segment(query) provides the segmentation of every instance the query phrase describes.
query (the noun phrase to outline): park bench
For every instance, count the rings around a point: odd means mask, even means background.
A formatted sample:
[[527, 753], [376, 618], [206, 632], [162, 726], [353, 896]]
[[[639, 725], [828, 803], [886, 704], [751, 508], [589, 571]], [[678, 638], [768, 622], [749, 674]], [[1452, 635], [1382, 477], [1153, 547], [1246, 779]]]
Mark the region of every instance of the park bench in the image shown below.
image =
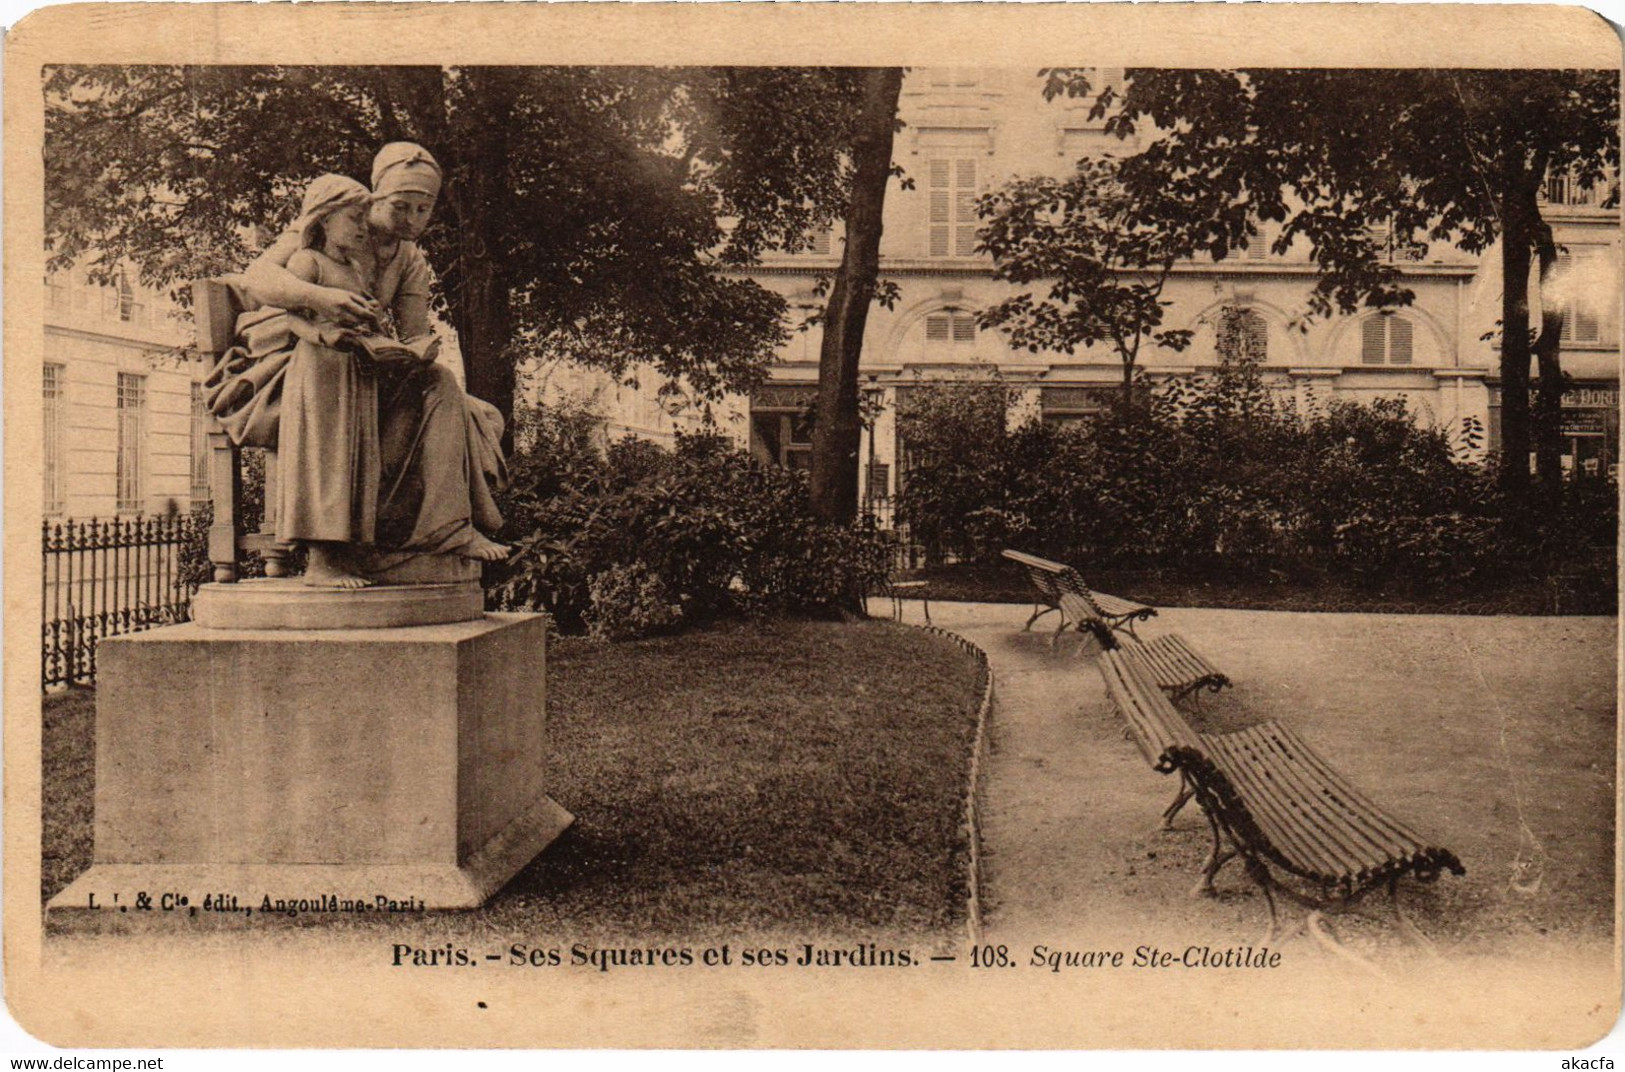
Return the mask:
[[899, 580], [889, 575], [879, 583], [879, 595], [891, 601], [894, 620], [901, 621], [903, 600], [907, 598], [917, 598], [921, 600], [925, 624], [931, 624], [929, 601], [929, 582], [925, 580]]
[[1061, 623], [1052, 636], [1052, 643], [1069, 627], [1092, 633], [1105, 649], [1116, 645], [1112, 633], [1126, 629], [1132, 636], [1134, 625], [1155, 615], [1155, 608], [1106, 594], [1091, 591], [1074, 567], [1006, 548], [1002, 556], [1023, 565], [1035, 595], [1034, 611], [1023, 628], [1028, 630], [1039, 617], [1051, 612], [1060, 613]]
[[1213, 878], [1226, 861], [1239, 856], [1270, 907], [1270, 924], [1264, 942], [1274, 941], [1278, 926], [1277, 892], [1311, 910], [1303, 923], [1323, 942], [1328, 940], [1317, 931], [1320, 912], [1350, 907], [1375, 888], [1387, 886], [1396, 920], [1406, 935], [1426, 942], [1403, 912], [1397, 881], [1407, 874], [1429, 883], [1446, 870], [1458, 875], [1466, 871], [1455, 854], [1428, 841], [1352, 785], [1287, 726], [1275, 720], [1224, 734], [1199, 734], [1152, 682], [1133, 648], [1105, 651], [1098, 663], [1110, 697], [1127, 722], [1138, 748], [1156, 771], [1181, 775], [1181, 798], [1164, 813], [1165, 823], [1192, 794], [1208, 818], [1213, 840], [1196, 892], [1213, 892]]
[[1053, 610], [1062, 614], [1062, 624], [1051, 637], [1051, 646], [1070, 625], [1095, 637], [1103, 650], [1124, 646], [1138, 652], [1151, 678], [1177, 701], [1203, 688], [1216, 692], [1230, 684], [1229, 679], [1178, 634], [1168, 634], [1144, 641], [1133, 630], [1133, 622], [1155, 616], [1155, 608], [1090, 590], [1074, 568], [1014, 550], [1005, 550], [1002, 555], [1024, 566], [1037, 597], [1034, 613], [1023, 628], [1027, 629], [1043, 614]]

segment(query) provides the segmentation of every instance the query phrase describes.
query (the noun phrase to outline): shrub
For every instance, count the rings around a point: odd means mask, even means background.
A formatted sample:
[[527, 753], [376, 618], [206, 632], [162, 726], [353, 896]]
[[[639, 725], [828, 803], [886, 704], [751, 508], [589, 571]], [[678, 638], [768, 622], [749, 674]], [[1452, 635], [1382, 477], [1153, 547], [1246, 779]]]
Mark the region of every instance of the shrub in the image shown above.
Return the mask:
[[[1146, 402], [1057, 430], [1034, 423], [1008, 432], [995, 419], [999, 393], [926, 388], [899, 413], [911, 460], [898, 511], [924, 539], [963, 556], [987, 560], [1009, 545], [1096, 566], [1158, 565], [1256, 574], [1335, 570], [1373, 585], [1460, 580], [1482, 572], [1501, 552], [1500, 507], [1488, 469], [1459, 461], [1450, 435], [1418, 426], [1400, 399], [1360, 404], [1341, 399], [1299, 406], [1263, 381], [1255, 368], [1242, 363], [1201, 379], [1169, 381], [1150, 391]], [[1568, 531], [1611, 532], [1602, 493], [1574, 486], [1566, 498], [1576, 512], [1598, 520], [1565, 526]]]
[[589, 605], [585, 614], [588, 635], [598, 639], [615, 640], [631, 639], [671, 631], [683, 621], [683, 609], [663, 579], [642, 562], [635, 562], [627, 565], [616, 565], [596, 574], [588, 581]]
[[[823, 525], [813, 518], [803, 476], [758, 463], [717, 435], [679, 436], [674, 451], [627, 439], [611, 445], [605, 453], [576, 449], [584, 440], [570, 432], [579, 415], [529, 417], [552, 430], [528, 442], [513, 468], [525, 478], [511, 493], [508, 537], [517, 549], [490, 596], [493, 607], [546, 609], [562, 630], [623, 638], [739, 614], [826, 615], [857, 608], [861, 596], [885, 570], [882, 549], [874, 533]], [[557, 453], [552, 458], [531, 457], [538, 444]]]
[[907, 445], [907, 477], [898, 505], [898, 520], [909, 525], [913, 538], [925, 546], [934, 558], [946, 551], [963, 557], [996, 555], [998, 539], [1026, 529], [1020, 519], [1004, 509], [1006, 479], [1011, 473], [1007, 416], [1014, 394], [991, 373], [986, 379], [971, 382], [927, 384], [911, 388], [898, 404], [899, 438]]

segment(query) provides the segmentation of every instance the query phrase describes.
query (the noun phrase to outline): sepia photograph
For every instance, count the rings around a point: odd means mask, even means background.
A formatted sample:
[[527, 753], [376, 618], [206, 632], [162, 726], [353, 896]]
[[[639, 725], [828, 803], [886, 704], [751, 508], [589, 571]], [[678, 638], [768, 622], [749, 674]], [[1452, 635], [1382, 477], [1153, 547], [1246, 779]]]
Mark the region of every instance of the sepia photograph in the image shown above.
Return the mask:
[[1565, 7], [937, 5], [85, 5], [35, 12], [7, 36], [5, 974], [10, 1015], [51, 1047], [1587, 1050], [1619, 1019], [1618, 583], [1621, 319], [1620, 40], [1595, 13]]

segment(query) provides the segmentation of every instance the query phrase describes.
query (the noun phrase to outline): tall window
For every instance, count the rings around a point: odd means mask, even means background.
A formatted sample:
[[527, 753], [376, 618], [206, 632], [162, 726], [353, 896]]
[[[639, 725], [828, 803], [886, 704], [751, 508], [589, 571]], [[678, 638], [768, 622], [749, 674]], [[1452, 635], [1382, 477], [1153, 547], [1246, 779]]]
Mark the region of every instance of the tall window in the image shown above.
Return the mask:
[[928, 160], [928, 255], [932, 257], [966, 257], [974, 255], [977, 225], [975, 209], [977, 174], [977, 161], [973, 158], [939, 158]]
[[1362, 365], [1410, 365], [1413, 359], [1413, 326], [1410, 320], [1404, 316], [1379, 314], [1368, 317], [1362, 324], [1361, 355]]
[[974, 314], [960, 311], [947, 311], [927, 315], [925, 319], [925, 335], [928, 348], [935, 348], [973, 345], [976, 338], [977, 326]]
[[65, 366], [57, 363], [46, 363], [43, 370], [44, 473], [43, 500], [44, 513], [48, 515], [60, 514], [64, 508], [64, 470], [66, 458]]
[[1598, 263], [1596, 252], [1589, 251], [1563, 251], [1559, 253], [1554, 272], [1561, 282], [1562, 305], [1564, 317], [1561, 339], [1562, 343], [1593, 344], [1602, 342], [1602, 306], [1595, 288]]
[[1281, 224], [1269, 221], [1258, 221], [1257, 226], [1258, 234], [1249, 239], [1249, 244], [1243, 254], [1245, 260], [1260, 261], [1270, 259], [1272, 255], [1271, 247], [1280, 234]]
[[139, 512], [143, 506], [142, 478], [143, 474], [146, 432], [146, 385], [144, 375], [120, 372], [118, 376], [117, 397], [117, 428], [118, 440], [116, 470], [116, 507], [119, 512]]
[[191, 434], [191, 497], [195, 500], [204, 500], [209, 498], [210, 491], [208, 427], [209, 416], [205, 403], [203, 386], [194, 382], [191, 386], [190, 430]]
[[1263, 364], [1267, 356], [1268, 328], [1263, 317], [1251, 309], [1231, 306], [1222, 311], [1217, 328], [1216, 350], [1220, 361], [1229, 364], [1248, 362]]

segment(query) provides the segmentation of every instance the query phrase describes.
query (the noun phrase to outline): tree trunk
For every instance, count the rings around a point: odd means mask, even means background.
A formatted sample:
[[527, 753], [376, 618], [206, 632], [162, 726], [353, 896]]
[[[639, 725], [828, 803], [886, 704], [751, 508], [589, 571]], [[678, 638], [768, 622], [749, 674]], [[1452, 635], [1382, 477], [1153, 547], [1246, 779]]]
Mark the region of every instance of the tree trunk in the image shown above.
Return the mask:
[[1502, 285], [1502, 322], [1500, 367], [1501, 389], [1501, 459], [1500, 480], [1513, 530], [1527, 532], [1530, 484], [1529, 459], [1531, 440], [1529, 394], [1531, 353], [1529, 338], [1530, 317], [1528, 290], [1532, 246], [1538, 221], [1532, 197], [1526, 200], [1522, 193], [1529, 183], [1522, 167], [1522, 148], [1504, 147], [1508, 162], [1503, 184]]
[[508, 70], [464, 69], [459, 109], [477, 109], [478, 120], [458, 130], [448, 114], [443, 119], [446, 179], [439, 211], [449, 231], [452, 256], [447, 264], [437, 265], [452, 324], [456, 330], [463, 357], [468, 393], [495, 405], [505, 418], [503, 449], [510, 449], [516, 377], [512, 351], [513, 317], [509, 300], [510, 284], [502, 272], [502, 206], [507, 176], [500, 164], [509, 157], [508, 133], [514, 129], [515, 92]]
[[1563, 307], [1549, 300], [1551, 276], [1557, 262], [1557, 250], [1549, 225], [1539, 225], [1537, 246], [1541, 287], [1541, 332], [1533, 348], [1538, 374], [1537, 396], [1533, 408], [1533, 425], [1538, 482], [1535, 497], [1535, 505], [1544, 521], [1550, 522], [1561, 507], [1563, 476], [1561, 461], [1562, 457], [1561, 407], [1563, 385], [1560, 357], [1564, 314]]
[[846, 525], [855, 518], [857, 507], [859, 446], [861, 433], [858, 380], [864, 330], [877, 283], [885, 197], [890, 174], [897, 111], [903, 74], [901, 68], [876, 68], [865, 72], [864, 91], [853, 155], [854, 176], [846, 220], [846, 240], [841, 265], [836, 274], [826, 314], [820, 355], [817, 415], [813, 433], [810, 484], [812, 509], [819, 520]]

